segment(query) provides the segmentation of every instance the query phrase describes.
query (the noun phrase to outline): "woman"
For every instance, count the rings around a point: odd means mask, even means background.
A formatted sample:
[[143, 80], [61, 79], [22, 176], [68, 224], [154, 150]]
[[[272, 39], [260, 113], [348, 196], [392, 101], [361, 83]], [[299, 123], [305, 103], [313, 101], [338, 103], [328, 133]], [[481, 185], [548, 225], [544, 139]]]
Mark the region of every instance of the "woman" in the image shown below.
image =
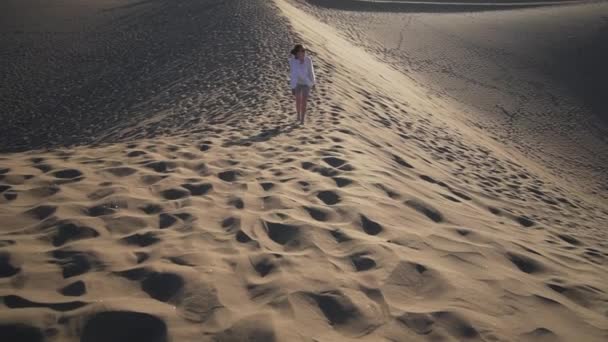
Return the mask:
[[295, 96], [297, 117], [301, 124], [304, 124], [307, 101], [311, 88], [314, 88], [315, 82], [315, 77], [313, 64], [311, 58], [307, 56], [304, 48], [301, 44], [297, 44], [291, 51], [291, 55], [289, 60], [290, 64], [290, 86], [292, 90], [292, 94]]

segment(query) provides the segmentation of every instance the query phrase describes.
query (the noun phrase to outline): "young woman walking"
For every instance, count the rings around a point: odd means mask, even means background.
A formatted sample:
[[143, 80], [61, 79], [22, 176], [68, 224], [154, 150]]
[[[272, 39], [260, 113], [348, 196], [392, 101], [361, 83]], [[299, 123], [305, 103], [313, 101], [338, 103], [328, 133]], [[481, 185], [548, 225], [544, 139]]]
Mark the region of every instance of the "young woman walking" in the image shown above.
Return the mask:
[[312, 60], [309, 56], [306, 56], [306, 51], [301, 44], [298, 44], [292, 49], [289, 61], [290, 67], [290, 86], [295, 97], [296, 105], [297, 118], [301, 124], [304, 124], [306, 112], [307, 102], [311, 89], [313, 89], [315, 85], [315, 75]]

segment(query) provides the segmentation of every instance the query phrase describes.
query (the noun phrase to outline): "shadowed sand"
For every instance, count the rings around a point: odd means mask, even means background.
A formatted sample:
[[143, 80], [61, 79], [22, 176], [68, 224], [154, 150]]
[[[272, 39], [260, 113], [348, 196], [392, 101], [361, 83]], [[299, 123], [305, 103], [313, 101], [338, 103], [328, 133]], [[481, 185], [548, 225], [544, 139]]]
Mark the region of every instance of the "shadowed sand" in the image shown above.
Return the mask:
[[317, 6], [348, 11], [387, 12], [413, 12], [417, 13], [466, 12], [490, 11], [528, 8], [582, 3], [584, 0], [557, 0], [553, 1], [509, 0], [500, 1], [476, 0], [465, 0], [461, 1], [445, 0], [419, 0], [417, 1], [395, 0], [303, 0], [309, 3]]
[[[11, 120], [3, 139], [0, 171], [0, 336], [11, 341], [426, 341], [572, 341], [604, 341], [608, 336], [608, 295], [606, 226], [608, 211], [605, 187], [588, 192], [589, 172], [570, 182], [546, 166], [547, 161], [571, 171], [568, 160], [528, 157], [517, 140], [512, 147], [477, 126], [483, 111], [476, 111], [433, 89], [434, 82], [424, 83], [364, 45], [366, 38], [350, 28], [347, 14], [286, 0], [182, 1], [107, 1], [87, 2], [7, 2], [16, 13], [35, 13], [29, 22], [2, 22], [3, 27], [34, 26], [44, 34], [23, 37], [24, 32], [4, 30], [2, 47], [14, 40], [33, 49], [11, 50], [3, 88], [23, 98], [2, 102], [2, 115]], [[311, 48], [319, 82], [312, 97], [307, 125], [297, 125], [286, 79], [286, 54], [295, 40]], [[77, 31], [83, 40], [65, 39], [66, 51], [52, 47], [60, 41], [57, 25]], [[52, 98], [66, 95], [46, 112], [39, 102], [25, 110], [25, 98]], [[71, 14], [77, 19], [34, 20], [40, 12]], [[90, 49], [107, 59], [92, 60], [82, 54]], [[61, 55], [55, 70], [43, 58]], [[128, 37], [115, 35], [114, 26], [122, 25]], [[59, 74], [65, 87], [49, 88]], [[89, 133], [80, 132], [88, 121], [96, 128]], [[59, 103], [81, 114], [74, 119]], [[158, 92], [145, 90], [160, 82]], [[77, 79], [91, 80], [91, 89]], [[100, 36], [97, 41], [80, 29]]]

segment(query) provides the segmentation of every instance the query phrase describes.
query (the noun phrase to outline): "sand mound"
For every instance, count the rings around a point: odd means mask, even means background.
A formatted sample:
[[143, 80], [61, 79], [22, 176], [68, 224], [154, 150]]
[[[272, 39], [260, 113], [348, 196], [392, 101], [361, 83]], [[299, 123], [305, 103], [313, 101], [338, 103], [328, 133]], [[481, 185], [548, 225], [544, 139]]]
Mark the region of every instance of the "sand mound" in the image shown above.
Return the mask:
[[[448, 99], [430, 95], [404, 74], [360, 48], [340, 32], [284, 0], [273, 2], [247, 0], [222, 2], [199, 1], [124, 3], [129, 14], [121, 19], [144, 25], [142, 32], [151, 30], [144, 21], [154, 12], [161, 28], [164, 18], [182, 22], [189, 12], [216, 23], [234, 20], [253, 30], [224, 31], [201, 22], [202, 45], [237, 43], [258, 37], [253, 46], [266, 47], [270, 53], [262, 57], [251, 51], [243, 51], [259, 69], [235, 65], [234, 55], [220, 47], [210, 56], [184, 54], [182, 61], [192, 58], [228, 60], [241, 79], [256, 78], [265, 86], [242, 84], [256, 101], [215, 107], [216, 113], [184, 108], [184, 112], [201, 119], [195, 123], [180, 119], [178, 106], [154, 116], [164, 120], [169, 135], [147, 139], [139, 138], [141, 125], [112, 125], [100, 134], [119, 142], [0, 155], [0, 335], [15, 341], [251, 341], [566, 340], [604, 341], [608, 333], [607, 243], [603, 223], [608, 221], [608, 205], [592, 194], [551, 174], [534, 161], [472, 128]], [[272, 55], [288, 49], [295, 36], [312, 48], [320, 82], [312, 97], [310, 120], [305, 126], [296, 125], [284, 78], [285, 58]], [[234, 86], [229, 75], [224, 75], [218, 92]], [[167, 39], [154, 29], [146, 40]], [[199, 86], [187, 91], [206, 93]]]

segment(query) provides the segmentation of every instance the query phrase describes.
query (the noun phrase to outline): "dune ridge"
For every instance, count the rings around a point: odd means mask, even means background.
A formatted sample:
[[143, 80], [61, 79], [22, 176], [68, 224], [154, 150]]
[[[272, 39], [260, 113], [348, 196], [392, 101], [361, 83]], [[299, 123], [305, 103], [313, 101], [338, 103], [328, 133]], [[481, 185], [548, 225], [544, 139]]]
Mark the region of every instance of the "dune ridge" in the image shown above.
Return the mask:
[[533, 0], [496, 1], [478, 0], [464, 1], [442, 0], [437, 1], [429, 0], [408, 1], [402, 0], [304, 0], [313, 5], [327, 8], [351, 11], [383, 12], [386, 11], [415, 12], [419, 13], [428, 12], [432, 13], [451, 12], [463, 12], [482, 11], [505, 10], [574, 4], [592, 1], [578, 0], [533, 1]]
[[[433, 96], [401, 72], [349, 41], [338, 31], [285, 0], [269, 1], [231, 1], [232, 6], [213, 13], [227, 16], [234, 7], [267, 21], [252, 21], [255, 29], [274, 28], [260, 45], [288, 47], [294, 39], [310, 45], [320, 81], [312, 98], [310, 120], [305, 126], [295, 125], [281, 58], [266, 65], [264, 87], [251, 87], [252, 97], [261, 91], [260, 100], [244, 106], [217, 107], [227, 111], [193, 123], [160, 112], [142, 126], [152, 127], [167, 115], [165, 135], [141, 138], [135, 125], [114, 126], [100, 144], [0, 154], [0, 297], [0, 335], [23, 341], [223, 341], [480, 340], [568, 340], [603, 341], [608, 335], [607, 243], [604, 224], [608, 217], [608, 204], [574, 184], [566, 183], [529, 158], [491, 138], [454, 114], [455, 104], [448, 98]], [[118, 136], [130, 141], [109, 143]], [[253, 75], [259, 69], [242, 68]], [[190, 115], [201, 117], [194, 107]]]

